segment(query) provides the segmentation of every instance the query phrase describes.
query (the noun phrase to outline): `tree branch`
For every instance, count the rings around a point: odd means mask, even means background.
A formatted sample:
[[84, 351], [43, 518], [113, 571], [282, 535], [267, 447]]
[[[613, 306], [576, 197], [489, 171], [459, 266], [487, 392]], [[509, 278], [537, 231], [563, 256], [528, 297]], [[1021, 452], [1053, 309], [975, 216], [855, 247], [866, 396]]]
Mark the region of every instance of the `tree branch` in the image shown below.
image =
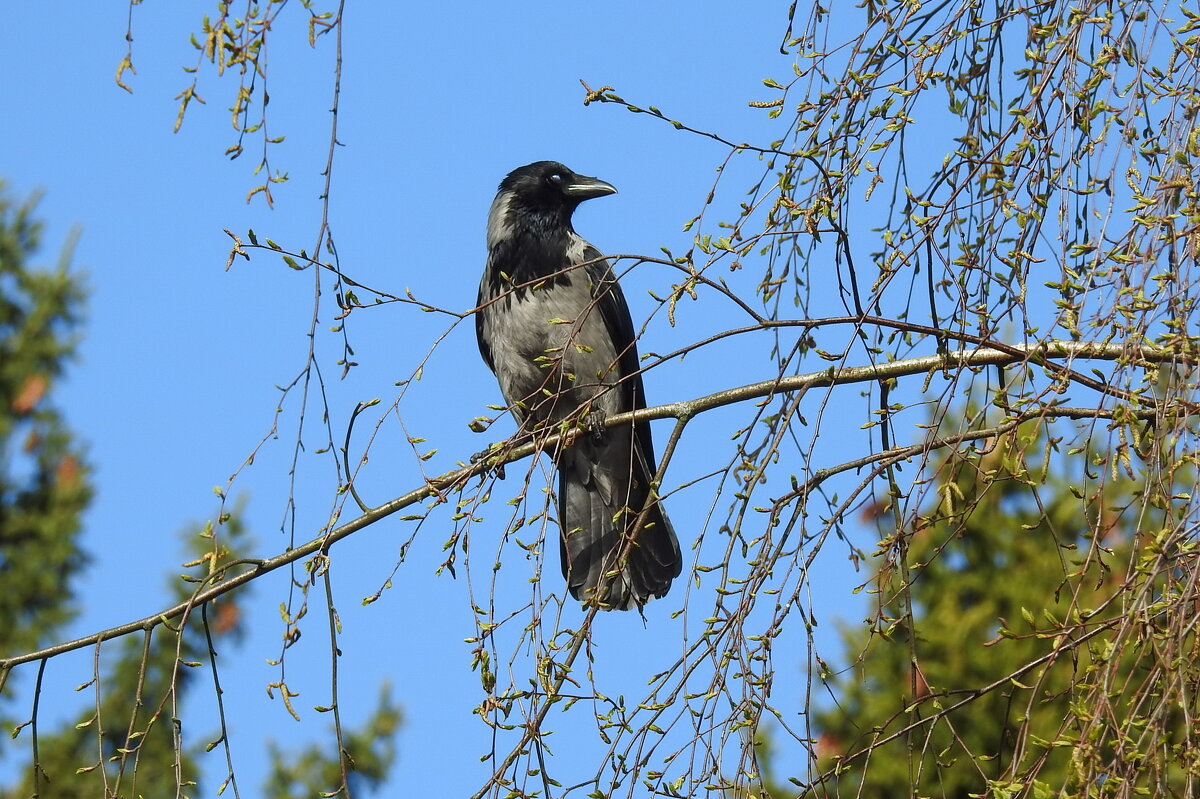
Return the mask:
[[[1058, 359], [1122, 361], [1145, 364], [1169, 362], [1197, 364], [1199, 356], [1150, 346], [1077, 342], [1056, 340], [1037, 344], [1006, 346], [1004, 350], [987, 347], [956, 350], [943, 355], [923, 356], [876, 365], [835, 368], [799, 375], [779, 377], [710, 394], [706, 396], [615, 415], [604, 421], [606, 429], [653, 418], [689, 419], [701, 413], [732, 404], [815, 387], [830, 387], [918, 375], [941, 369], [1046, 362]], [[425, 484], [367, 511], [360, 516], [286, 552], [267, 559], [233, 561], [207, 578], [192, 597], [147, 617], [32, 652], [0, 659], [0, 682], [13, 667], [87, 647], [138, 631], [148, 631], [219, 597], [264, 574], [330, 548], [335, 543], [395, 513], [462, 484], [493, 469], [554, 448], [576, 431], [551, 435], [523, 436], [493, 446], [481, 461], [429, 479]], [[1042, 417], [1080, 416], [1080, 408], [1061, 409], [1047, 405]], [[1137, 397], [1148, 407], [1155, 407], [1158, 401], [1149, 395]], [[1097, 409], [1095, 416], [1109, 415]], [[234, 574], [239, 567], [249, 567]]]

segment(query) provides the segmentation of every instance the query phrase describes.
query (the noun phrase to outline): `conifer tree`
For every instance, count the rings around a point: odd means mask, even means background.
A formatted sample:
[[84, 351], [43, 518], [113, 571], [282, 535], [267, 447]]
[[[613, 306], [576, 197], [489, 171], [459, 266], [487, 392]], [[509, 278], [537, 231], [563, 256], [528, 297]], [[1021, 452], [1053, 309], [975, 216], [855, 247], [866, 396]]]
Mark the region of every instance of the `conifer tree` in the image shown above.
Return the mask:
[[[1183, 795], [1178, 753], [1160, 745], [1182, 730], [1177, 714], [1126, 701], [1133, 688], [1172, 678], [1153, 650], [1125, 637], [1116, 623], [1124, 611], [1118, 597], [1141, 577], [1126, 572], [1139, 558], [1133, 548], [1137, 527], [1154, 521], [1129, 509], [1146, 490], [1135, 478], [1109, 479], [1093, 491], [1095, 475], [1071, 473], [1056, 456], [1043, 424], [1031, 423], [994, 441], [994, 446], [974, 457], [955, 454], [935, 467], [938, 500], [906, 543], [906, 563], [881, 557], [870, 585], [879, 601], [867, 626], [845, 630], [845, 669], [828, 679], [836, 702], [815, 714], [819, 778], [806, 796], [892, 797], [904, 785], [924, 796], [951, 797], [1029, 795], [1056, 796], [1112, 796], [1118, 785], [1156, 795]], [[1104, 738], [1098, 724], [1124, 725], [1132, 732], [1151, 725], [1164, 732], [1157, 751], [1139, 751], [1136, 734], [1127, 736], [1129, 775], [1116, 774], [1112, 748], [1091, 743]], [[1146, 579], [1146, 588], [1166, 595], [1172, 590], [1161, 577]], [[1081, 497], [1092, 511], [1079, 514]], [[1108, 459], [1098, 454], [1092, 459], [1103, 467]]]
[[9, 196], [0, 180], [0, 586], [0, 653], [12, 655], [47, 643], [72, 615], [70, 580], [86, 561], [78, 545], [82, 515], [92, 495], [89, 472], [81, 447], [51, 399], [53, 388], [74, 355], [83, 292], [79, 277], [70, 270], [72, 245], [68, 242], [52, 268], [35, 265], [43, 227], [34, 216], [37, 197], [18, 201]]

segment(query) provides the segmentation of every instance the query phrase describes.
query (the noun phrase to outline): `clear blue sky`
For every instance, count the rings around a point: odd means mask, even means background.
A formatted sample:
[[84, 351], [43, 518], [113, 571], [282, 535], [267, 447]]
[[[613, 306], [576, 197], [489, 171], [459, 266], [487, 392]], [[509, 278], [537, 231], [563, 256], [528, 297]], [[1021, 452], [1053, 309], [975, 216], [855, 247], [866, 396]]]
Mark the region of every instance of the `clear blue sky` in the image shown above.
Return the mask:
[[[168, 580], [187, 553], [179, 532], [214, 516], [214, 494], [270, 427], [278, 390], [303, 367], [312, 302], [312, 274], [293, 272], [266, 254], [223, 270], [230, 242], [221, 229], [256, 232], [291, 247], [312, 248], [321, 211], [318, 196], [329, 124], [332, 38], [309, 50], [297, 6], [273, 35], [270, 68], [272, 131], [288, 138], [270, 157], [292, 180], [275, 188], [276, 208], [246, 202], [257, 145], [232, 163], [221, 154], [234, 138], [227, 110], [236, 84], [204, 70], [199, 88], [208, 105], [192, 107], [180, 133], [171, 134], [179, 93], [197, 56], [187, 42], [207, 4], [145, 3], [134, 9], [134, 94], [119, 90], [112, 77], [125, 48], [126, 5], [114, 3], [13, 4], [7, 22], [3, 175], [14, 197], [42, 189], [46, 264], [72, 226], [83, 229], [74, 263], [90, 288], [79, 361], [54, 396], [88, 447], [98, 492], [85, 524], [91, 567], [74, 587], [82, 609], [71, 636], [146, 615], [169, 601]], [[330, 218], [345, 273], [371, 286], [461, 311], [472, 307], [483, 258], [483, 224], [496, 184], [514, 166], [549, 157], [614, 183], [621, 193], [587, 205], [577, 218], [579, 231], [607, 252], [655, 254], [688, 249], [683, 223], [697, 213], [727, 149], [613, 105], [583, 107], [580, 78], [735, 140], [771, 141], [778, 133], [749, 99], [771, 99], [762, 78], [788, 79], [791, 61], [778, 53], [787, 7], [623, 2], [597, 5], [468, 3], [438, 13], [432, 4], [348, 4], [342, 102]], [[388, 578], [411, 527], [389, 519], [334, 548], [333, 576], [343, 624], [342, 702], [349, 725], [369, 713], [381, 683], [389, 680], [405, 714], [394, 778], [383, 795], [462, 795], [483, 782], [491, 733], [470, 711], [483, 697], [464, 639], [474, 634], [466, 576], [434, 576], [449, 529], [445, 513], [424, 529], [382, 600], [364, 609], [360, 601]], [[267, 738], [286, 747], [331, 738], [313, 706], [328, 704], [328, 643], [321, 614], [312, 614], [287, 663], [305, 723], [297, 726], [263, 689], [279, 675], [264, 661], [277, 656], [288, 576], [277, 572], [238, 599], [253, 634], [220, 654], [243, 797], [256, 795]], [[512, 431], [507, 419], [481, 437], [465, 425], [500, 399], [493, 378], [479, 359], [470, 319], [449, 335], [401, 406], [407, 431], [439, 451], [425, 466], [435, 474]], [[448, 319], [390, 305], [353, 314], [348, 324], [359, 367], [339, 381], [339, 338], [322, 332], [317, 344], [338, 442], [355, 402], [380, 397], [384, 409]], [[687, 596], [681, 583], [671, 597], [647, 608], [647, 624], [629, 614], [602, 617], [596, 631], [596, 686], [610, 696], [643, 697], [648, 676], [679, 656], [685, 621], [668, 618]], [[279, 553], [296, 416], [289, 408], [279, 434], [234, 484], [261, 556]], [[761, 340], [750, 355], [731, 342], [647, 376], [650, 403], [680, 400], [773, 375]], [[731, 456], [730, 434], [745, 421], [744, 409], [698, 421], [667, 480], [674, 487], [695, 480]], [[385, 425], [359, 489], [375, 504], [418, 485], [419, 471], [394, 421]], [[300, 465], [298, 541], [312, 537], [333, 501], [334, 477], [314, 431]], [[682, 304], [674, 329], [661, 314], [652, 318], [642, 349], [666, 352], [733, 322], [718, 304]], [[75, 687], [90, 676], [90, 652], [50, 663], [44, 710], [52, 720], [75, 714]], [[814, 603], [857, 619], [843, 548], [830, 548]], [[713, 485], [703, 482], [677, 493], [669, 506], [686, 549], [701, 533]], [[485, 566], [498, 548], [496, 537], [523, 467], [513, 469], [471, 540]], [[624, 281], [637, 321], [654, 308], [645, 290], [665, 291], [676, 275], [644, 265]], [[585, 780], [604, 751], [593, 730], [560, 739], [558, 778], [577, 758]], [[776, 657], [781, 697], [803, 685], [805, 654], [801, 635]], [[196, 691], [190, 742], [207, 741], [215, 728], [201, 710], [212, 694]], [[500, 576], [524, 586], [530, 569], [510, 542]], [[561, 592], [555, 544], [550, 543], [545, 592]], [[0, 774], [10, 774], [15, 743], [0, 735]], [[477, 596], [488, 588], [489, 569], [476, 563], [470, 575]], [[734, 168], [749, 174], [762, 167], [746, 155]], [[827, 623], [824, 655], [838, 653]], [[578, 607], [570, 606], [562, 624], [578, 623]], [[327, 303], [319, 330], [334, 325]], [[210, 774], [224, 767], [214, 752]]]

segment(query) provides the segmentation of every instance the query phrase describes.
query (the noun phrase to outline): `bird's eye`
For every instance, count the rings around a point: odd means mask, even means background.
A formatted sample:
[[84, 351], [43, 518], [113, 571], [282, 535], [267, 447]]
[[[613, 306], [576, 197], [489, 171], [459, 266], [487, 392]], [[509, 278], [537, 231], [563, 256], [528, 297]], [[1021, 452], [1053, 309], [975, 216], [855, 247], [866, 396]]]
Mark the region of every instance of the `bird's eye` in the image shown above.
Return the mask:
[[558, 173], [553, 173], [547, 176], [547, 181], [557, 186], [561, 185], [563, 181], [563, 176]]

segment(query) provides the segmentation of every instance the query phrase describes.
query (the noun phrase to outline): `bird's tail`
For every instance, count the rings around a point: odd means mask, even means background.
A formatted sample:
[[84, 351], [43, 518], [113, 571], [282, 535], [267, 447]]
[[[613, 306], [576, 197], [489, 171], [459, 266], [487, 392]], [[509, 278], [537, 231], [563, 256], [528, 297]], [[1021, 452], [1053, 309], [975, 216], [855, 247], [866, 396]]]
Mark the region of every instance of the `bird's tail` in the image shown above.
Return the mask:
[[[598, 440], [586, 437], [561, 455], [559, 463], [559, 520], [563, 532], [561, 544], [562, 569], [572, 596], [585, 603], [595, 603], [604, 609], [633, 609], [667, 593], [674, 578], [681, 573], [682, 557], [675, 533], [662, 504], [654, 500], [644, 514], [654, 471], [633, 437], [614, 429]], [[644, 518], [641, 526], [636, 525], [640, 515]]]

